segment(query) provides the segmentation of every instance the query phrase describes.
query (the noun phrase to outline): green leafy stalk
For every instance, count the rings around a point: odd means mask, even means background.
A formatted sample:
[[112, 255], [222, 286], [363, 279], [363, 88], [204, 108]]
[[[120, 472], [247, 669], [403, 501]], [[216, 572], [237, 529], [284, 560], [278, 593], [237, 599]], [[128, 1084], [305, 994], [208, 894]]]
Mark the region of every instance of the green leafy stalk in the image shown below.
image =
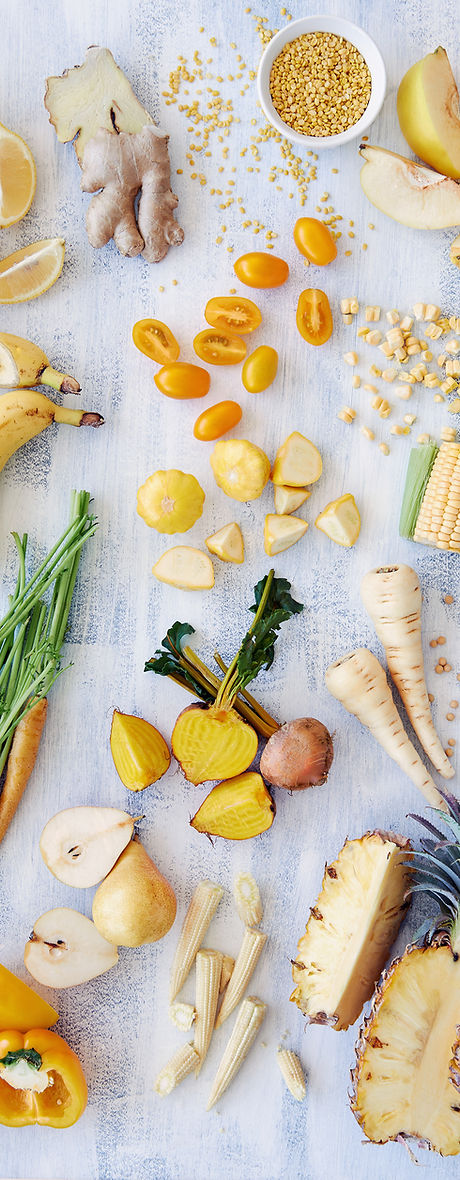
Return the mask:
[[219, 655], [216, 660], [224, 674], [223, 680], [219, 680], [188, 647], [182, 648], [183, 640], [195, 632], [189, 624], [177, 622], [170, 628], [162, 642], [162, 648], [145, 665], [145, 670], [169, 677], [196, 695], [207, 704], [216, 703], [216, 707], [225, 709], [233, 707], [264, 736], [268, 737], [279, 728], [278, 723], [248, 694], [244, 692], [246, 685], [256, 677], [262, 668], [269, 668], [273, 662], [275, 644], [281, 624], [304, 609], [302, 604], [295, 602], [290, 593], [290, 583], [284, 579], [276, 579], [273, 570], [255, 586], [255, 604], [249, 608], [256, 616], [228, 670]]
[[[90, 493], [73, 491], [71, 497], [71, 509], [69, 526], [30, 579], [26, 581], [26, 563], [27, 535], [12, 534], [17, 548], [19, 568], [15, 591], [10, 597], [8, 610], [0, 624], [0, 774], [4, 770], [15, 729], [37, 701], [45, 697], [57, 678], [64, 670], [61, 666], [61, 650], [65, 635], [82, 546], [98, 527], [95, 519], [89, 512]], [[43, 597], [52, 585], [53, 591], [49, 603]]]

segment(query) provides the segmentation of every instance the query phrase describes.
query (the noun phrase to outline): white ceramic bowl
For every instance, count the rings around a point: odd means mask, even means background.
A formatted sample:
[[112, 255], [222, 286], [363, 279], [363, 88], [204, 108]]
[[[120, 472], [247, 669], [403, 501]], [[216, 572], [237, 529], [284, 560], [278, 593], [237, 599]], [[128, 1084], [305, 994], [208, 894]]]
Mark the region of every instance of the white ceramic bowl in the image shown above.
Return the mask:
[[[258, 96], [266, 118], [285, 138], [305, 148], [316, 150], [335, 147], [362, 136], [378, 114], [383, 104], [386, 88], [386, 72], [382, 56], [374, 41], [362, 28], [344, 19], [320, 15], [314, 15], [291, 22], [279, 31], [268, 44], [260, 61], [257, 78]], [[329, 32], [345, 38], [353, 44], [363, 56], [371, 74], [371, 96], [367, 107], [360, 119], [346, 130], [338, 134], [327, 136], [309, 136], [293, 129], [280, 118], [270, 96], [270, 74], [273, 63], [287, 43], [304, 34], [313, 32]]]

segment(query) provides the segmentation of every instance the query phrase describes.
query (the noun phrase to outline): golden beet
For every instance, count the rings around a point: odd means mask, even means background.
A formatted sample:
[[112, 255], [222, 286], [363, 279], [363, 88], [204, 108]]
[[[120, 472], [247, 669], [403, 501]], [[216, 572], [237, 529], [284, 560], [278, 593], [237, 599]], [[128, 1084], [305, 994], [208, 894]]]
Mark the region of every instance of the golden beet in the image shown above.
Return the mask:
[[116, 769], [123, 784], [132, 791], [140, 791], [157, 781], [166, 771], [170, 764], [170, 752], [164, 739], [155, 727], [140, 717], [122, 714], [116, 709], [113, 714], [110, 741], [112, 755]]
[[208, 708], [192, 704], [179, 715], [174, 728], [171, 742], [173, 752], [187, 779], [196, 785], [204, 782], [222, 778], [229, 778], [239, 774], [246, 770], [253, 760], [257, 751], [258, 738], [254, 729], [243, 721], [233, 709], [212, 706]]
[[241, 840], [251, 838], [269, 829], [275, 816], [275, 805], [261, 775], [254, 772], [247, 772], [220, 783], [211, 790], [191, 822], [191, 826], [198, 831], [232, 840]]

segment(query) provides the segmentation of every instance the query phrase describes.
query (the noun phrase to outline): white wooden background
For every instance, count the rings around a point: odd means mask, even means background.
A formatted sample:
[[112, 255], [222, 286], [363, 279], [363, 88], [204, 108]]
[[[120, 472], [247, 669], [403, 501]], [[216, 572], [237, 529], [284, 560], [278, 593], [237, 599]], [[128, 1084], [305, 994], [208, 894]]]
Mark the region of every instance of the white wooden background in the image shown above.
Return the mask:
[[[436, 678], [428, 638], [443, 632], [454, 655], [456, 606], [446, 609], [441, 596], [458, 592], [458, 559], [398, 539], [398, 514], [410, 441], [392, 438], [390, 458], [335, 417], [341, 404], [349, 402], [351, 374], [340, 361], [356, 330], [341, 328], [337, 301], [345, 295], [407, 311], [415, 300], [433, 301], [459, 313], [458, 273], [448, 265], [449, 232], [429, 235], [401, 228], [370, 207], [360, 190], [357, 144], [321, 156], [306, 212], [311, 214], [326, 189], [336, 209], [356, 222], [352, 258], [343, 258], [349, 239], [342, 238], [337, 262], [325, 272], [305, 271], [291, 239], [298, 202], [267, 181], [269, 165], [280, 160], [275, 145], [265, 147], [259, 174], [248, 172], [239, 151], [248, 144], [256, 99], [254, 88], [235, 103], [241, 118], [227, 141], [247, 214], [280, 233], [275, 249], [292, 264], [290, 282], [281, 290], [256, 295], [265, 320], [253, 343], [267, 342], [280, 349], [279, 375], [272, 389], [254, 399], [242, 390], [238, 370], [213, 370], [208, 405], [229, 395], [242, 401], [245, 417], [235, 436], [252, 438], [272, 455], [287, 433], [298, 428], [314, 440], [324, 455], [324, 474], [304, 510], [311, 523], [328, 500], [348, 490], [355, 494], [364, 524], [355, 549], [341, 551], [312, 527], [301, 544], [276, 559], [276, 571], [290, 578], [306, 612], [283, 633], [274, 668], [256, 687], [261, 699], [278, 718], [318, 715], [335, 734], [335, 760], [327, 786], [293, 796], [276, 791], [277, 817], [271, 832], [247, 844], [210, 843], [187, 826], [206, 790], [186, 785], [175, 769], [142, 796], [141, 838], [178, 893], [178, 920], [162, 944], [121, 952], [119, 966], [83, 987], [50, 995], [62, 1014], [58, 1027], [80, 1054], [90, 1086], [87, 1113], [72, 1130], [0, 1129], [0, 1170], [3, 1180], [240, 1180], [385, 1180], [397, 1170], [402, 1180], [414, 1175], [404, 1148], [362, 1146], [362, 1135], [347, 1105], [347, 1085], [356, 1033], [309, 1028], [290, 1002], [290, 958], [320, 885], [324, 862], [337, 854], [344, 840], [377, 825], [414, 832], [405, 812], [423, 807], [413, 786], [326, 693], [323, 680], [326, 664], [358, 643], [380, 649], [359, 599], [360, 576], [377, 563], [400, 560], [415, 564], [422, 582], [429, 687], [437, 692], [435, 710], [444, 740], [454, 732], [443, 717], [457, 686], [454, 675]], [[260, 501], [241, 506], [226, 499], [211, 479], [207, 446], [193, 440], [192, 425], [203, 403], [171, 403], [155, 391], [152, 366], [131, 344], [132, 323], [153, 314], [170, 323], [188, 360], [207, 298], [233, 287], [232, 255], [214, 241], [224, 220], [234, 257], [264, 242], [242, 229], [235, 207], [222, 213], [208, 189], [219, 182], [217, 154], [209, 163], [207, 189], [190, 181], [184, 155], [190, 139], [183, 116], [160, 97], [179, 55], [200, 47], [223, 77], [236, 71], [232, 39], [250, 67], [257, 64], [260, 45], [244, 3], [96, 0], [19, 0], [13, 5], [1, 0], [2, 60], [0, 120], [27, 138], [38, 165], [37, 195], [27, 219], [1, 234], [1, 256], [34, 239], [62, 234], [67, 240], [65, 270], [53, 290], [33, 303], [2, 309], [1, 327], [40, 342], [54, 363], [80, 377], [83, 404], [104, 414], [107, 424], [99, 432], [55, 428], [23, 449], [1, 474], [0, 545], [3, 608], [16, 571], [9, 529], [28, 530], [37, 551], [49, 546], [65, 525], [70, 487], [90, 488], [101, 527], [82, 558], [67, 654], [74, 666], [52, 692], [46, 731], [29, 791], [0, 850], [0, 960], [24, 978], [23, 947], [36, 918], [50, 907], [69, 904], [90, 915], [92, 891], [77, 893], [53, 880], [41, 860], [37, 843], [44, 823], [60, 808], [84, 803], [111, 804], [139, 812], [140, 800], [126, 793], [113, 768], [108, 742], [112, 707], [147, 716], [167, 735], [186, 700], [180, 689], [143, 673], [143, 665], [174, 618], [188, 619], [199, 629], [199, 649], [211, 657], [214, 643], [229, 657], [247, 625], [253, 585], [270, 566], [262, 548], [263, 517], [273, 504], [268, 488]], [[121, 259], [112, 246], [96, 253], [88, 246], [83, 227], [87, 197], [79, 193], [79, 173], [72, 148], [58, 145], [42, 104], [45, 77], [81, 61], [90, 43], [108, 44], [141, 98], [171, 133], [172, 167], [186, 241], [158, 266]], [[181, 1039], [166, 1017], [168, 974], [181, 920], [195, 883], [208, 874], [228, 890], [207, 942], [236, 952], [241, 931], [230, 900], [233, 875], [241, 867], [254, 871], [263, 895], [269, 944], [251, 987], [270, 1005], [266, 1025], [240, 1076], [217, 1109], [206, 1115], [205, 1101], [229, 1028], [218, 1034], [198, 1083], [189, 1080], [163, 1103], [152, 1092], [154, 1076]], [[207, 491], [204, 515], [184, 541], [201, 545], [210, 533], [233, 517], [241, 522], [248, 554], [243, 568], [216, 563], [216, 587], [210, 594], [188, 595], [160, 586], [150, 574], [152, 563], [169, 544], [135, 516], [136, 487], [154, 470], [170, 465], [194, 471]], [[390, 90], [370, 141], [405, 151], [395, 114], [395, 88], [407, 65], [443, 42], [460, 76], [455, 0], [442, 4], [325, 0], [324, 9], [361, 22], [377, 38], [388, 68]], [[325, 349], [310, 349], [295, 331], [297, 293], [311, 282], [326, 287], [337, 319], [334, 340]], [[284, 1033], [285, 1043], [299, 1051], [309, 1076], [307, 1102], [297, 1105], [284, 1090], [273, 1056]], [[437, 433], [450, 418], [427, 389], [415, 397], [419, 428]], [[456, 1176], [457, 1162], [421, 1154], [429, 1178]], [[372, 423], [367, 394], [354, 395], [360, 422]], [[268, 0], [264, 8], [270, 28], [282, 24], [278, 5]], [[360, 346], [362, 375], [376, 355]], [[397, 946], [409, 938], [418, 920], [412, 915]], [[296, 1], [294, 18], [306, 10]]]

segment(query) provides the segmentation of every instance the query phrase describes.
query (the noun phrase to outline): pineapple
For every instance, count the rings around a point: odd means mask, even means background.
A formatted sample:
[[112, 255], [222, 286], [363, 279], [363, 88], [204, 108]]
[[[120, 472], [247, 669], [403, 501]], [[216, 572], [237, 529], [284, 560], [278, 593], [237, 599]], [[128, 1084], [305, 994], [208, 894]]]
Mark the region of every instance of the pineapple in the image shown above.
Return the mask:
[[345, 843], [336, 861], [325, 868], [321, 892], [310, 914], [304, 935], [300, 939], [292, 973], [296, 987], [290, 997], [311, 1023], [331, 1024], [336, 1030], [346, 1029], [357, 1020], [364, 1004], [371, 996], [409, 903], [406, 896], [410, 880], [410, 870], [406, 862], [410, 847], [409, 841], [394, 833], [377, 830]]
[[425, 820], [419, 820], [435, 838], [421, 840], [423, 852], [413, 854], [421, 866], [417, 871], [418, 884], [414, 888], [423, 890], [440, 908], [437, 918], [421, 931], [425, 936], [422, 945], [412, 945], [384, 974], [376, 991], [371, 1011], [361, 1028], [356, 1050], [356, 1064], [352, 1073], [353, 1091], [351, 1102], [353, 1112], [368, 1138], [378, 1143], [414, 1136], [420, 1144], [443, 1155], [454, 1155], [460, 1153], [460, 804], [448, 795], [449, 814], [438, 811], [439, 816], [449, 827], [448, 837]]

